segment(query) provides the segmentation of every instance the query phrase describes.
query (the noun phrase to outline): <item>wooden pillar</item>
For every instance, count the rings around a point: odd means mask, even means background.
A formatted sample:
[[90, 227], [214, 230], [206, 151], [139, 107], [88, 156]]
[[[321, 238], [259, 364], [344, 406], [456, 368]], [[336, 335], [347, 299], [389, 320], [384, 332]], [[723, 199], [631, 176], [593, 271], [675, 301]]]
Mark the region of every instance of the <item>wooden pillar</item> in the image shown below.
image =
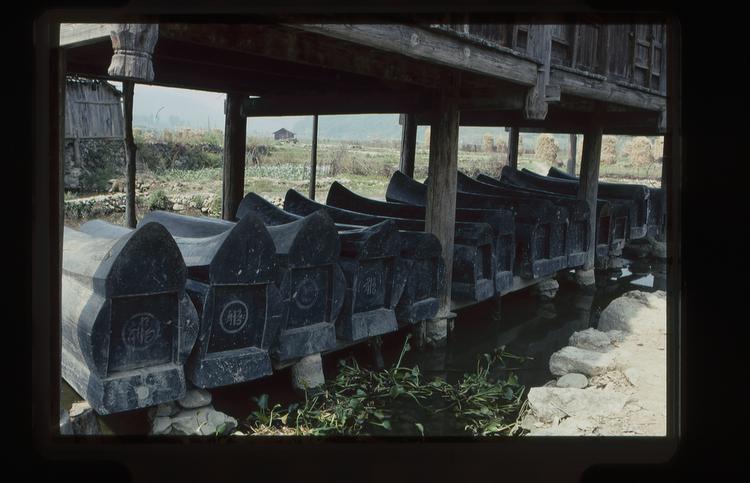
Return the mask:
[[[597, 204], [599, 171], [601, 148], [603, 129], [600, 125], [588, 127], [584, 133], [579, 188], [576, 198], [586, 201], [592, 214], [596, 213]], [[589, 233], [593, 236], [589, 236], [588, 245], [588, 255], [582, 269], [584, 271], [590, 271], [594, 269], [595, 249], [596, 215], [590, 216]]]
[[459, 118], [457, 102], [449, 96], [447, 89], [441, 93], [437, 105], [437, 110], [433, 115], [431, 129], [429, 163], [428, 171], [429, 181], [427, 190], [425, 230], [435, 235], [441, 243], [446, 270], [445, 277], [445, 286], [435, 324], [440, 329], [436, 330], [428, 324], [426, 332], [428, 341], [435, 338], [435, 333], [439, 335], [444, 326], [447, 336], [447, 318], [450, 314], [451, 299], [452, 264], [454, 244], [457, 179], [457, 165]]
[[125, 225], [131, 228], [135, 228], [137, 224], [135, 202], [136, 147], [133, 136], [133, 110], [134, 82], [131, 80], [123, 80], [123, 104], [125, 137], [126, 173], [126, 196]]
[[577, 134], [570, 134], [569, 151], [569, 157], [567, 163], [567, 173], [572, 176], [575, 176], [576, 172], [576, 162], [577, 140]]
[[246, 145], [246, 134], [247, 118], [241, 113], [242, 101], [246, 96], [233, 92], [227, 94], [225, 105], [225, 122], [224, 155], [222, 196], [222, 219], [229, 220], [235, 220], [237, 209], [244, 195], [244, 180]]
[[399, 170], [413, 179], [414, 176], [415, 156], [416, 146], [417, 124], [415, 115], [407, 113], [402, 115], [403, 122], [400, 161]]
[[312, 143], [311, 154], [310, 177], [309, 186], [309, 198], [315, 201], [316, 174], [317, 166], [317, 150], [318, 128], [318, 115], [314, 115], [313, 118]]
[[519, 132], [519, 128], [514, 126], [510, 128], [509, 136], [508, 149], [508, 160], [507, 165], [517, 170], [518, 160]]
[[661, 177], [661, 188], [666, 188], [666, 183], [672, 160], [672, 138], [671, 131], [667, 131], [664, 136], [663, 145]]
[[150, 82], [154, 80], [152, 57], [158, 37], [158, 24], [115, 24], [115, 30], [111, 31], [110, 36], [114, 53], [108, 71], [108, 76], [124, 80], [135, 80]]

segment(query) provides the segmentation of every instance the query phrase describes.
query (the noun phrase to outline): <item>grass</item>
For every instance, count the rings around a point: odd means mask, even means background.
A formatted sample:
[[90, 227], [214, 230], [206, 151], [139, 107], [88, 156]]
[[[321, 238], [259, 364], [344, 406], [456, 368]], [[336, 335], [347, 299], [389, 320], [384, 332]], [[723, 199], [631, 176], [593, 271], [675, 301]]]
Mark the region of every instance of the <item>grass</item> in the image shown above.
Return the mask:
[[257, 408], [251, 412], [243, 424], [249, 435], [304, 435], [311, 436], [348, 435], [400, 435], [424, 436], [442, 433], [438, 419], [449, 415], [463, 434], [473, 436], [517, 435], [522, 432], [518, 423], [524, 389], [512, 372], [504, 379], [493, 380], [489, 375], [496, 366], [505, 367], [505, 360], [510, 358], [523, 359], [508, 353], [501, 347], [491, 354], [484, 354], [478, 359], [476, 370], [463, 376], [456, 384], [450, 384], [440, 379], [426, 380], [418, 366], [402, 367], [403, 356], [410, 348], [408, 335], [399, 358], [391, 368], [379, 370], [373, 370], [360, 367], [354, 358], [341, 362], [336, 378], [327, 382], [323, 390], [315, 395], [306, 394], [304, 402], [294, 403], [285, 408], [278, 404], [271, 405], [266, 394], [254, 399]]
[[[331, 183], [336, 180], [363, 196], [379, 199], [383, 199], [391, 174], [399, 167], [399, 143], [378, 141], [364, 142], [319, 140], [316, 185], [316, 199], [324, 201]], [[308, 142], [288, 143], [259, 138], [249, 138], [249, 145], [266, 144], [268, 153], [259, 156], [256, 164], [248, 157], [245, 173], [245, 192], [254, 192], [270, 198], [283, 198], [288, 189], [294, 189], [304, 194], [308, 193], [310, 152], [311, 146]], [[174, 168], [172, 159], [151, 162], [159, 169], [138, 170], [137, 183], [143, 182], [149, 186], [143, 195], [150, 198], [159, 189], [169, 200], [178, 197], [206, 199], [209, 195], [221, 194], [223, 169], [217, 161], [221, 158], [220, 154], [205, 152], [200, 156], [211, 157], [210, 166], [198, 166], [206, 160], [189, 161], [190, 169]], [[646, 166], [633, 166], [625, 159], [613, 165], [601, 165], [600, 176], [607, 181], [632, 182], [655, 186], [659, 184], [661, 165], [656, 163]], [[470, 176], [482, 173], [497, 177], [506, 161], [506, 152], [458, 151], [458, 168]], [[196, 151], [198, 146], [208, 144], [214, 145], [220, 141], [218, 133], [213, 131], [207, 134], [191, 133], [175, 137]], [[418, 144], [415, 157], [415, 178], [422, 181], [428, 176], [429, 148], [422, 144]], [[109, 186], [108, 180], [117, 177], [124, 181], [122, 173], [116, 173], [112, 167], [93, 172], [92, 183], [98, 186], [98, 193], [106, 192]], [[546, 174], [550, 164], [537, 160], [529, 154], [519, 157], [519, 167]], [[84, 193], [67, 192], [64, 199], [71, 201]], [[140, 143], [165, 140], [141, 135]], [[212, 214], [220, 212], [220, 199], [214, 203]], [[151, 149], [152, 155], [161, 151]]]

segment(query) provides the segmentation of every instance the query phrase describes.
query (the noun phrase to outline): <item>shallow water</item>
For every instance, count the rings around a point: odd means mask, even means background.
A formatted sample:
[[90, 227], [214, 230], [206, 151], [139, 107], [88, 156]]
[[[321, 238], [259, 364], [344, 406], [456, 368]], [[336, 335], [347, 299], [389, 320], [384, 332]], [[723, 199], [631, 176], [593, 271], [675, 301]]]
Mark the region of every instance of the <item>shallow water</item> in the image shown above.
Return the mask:
[[[634, 262], [628, 261], [623, 269], [597, 273], [595, 293], [586, 293], [562, 276], [558, 277], [560, 288], [555, 298], [544, 302], [529, 289], [504, 296], [499, 306], [492, 300], [459, 311], [445, 347], [425, 351], [409, 350], [401, 363], [408, 368], [417, 364], [426, 378], [439, 377], [451, 383], [459, 380], [463, 374], [476, 370], [478, 357], [504, 345], [507, 352], [528, 358], [523, 364], [511, 359], [507, 361], [507, 368], [494, 369], [490, 376], [505, 378], [511, 370], [518, 376], [519, 383], [527, 387], [539, 386], [554, 378], [548, 367], [550, 355], [566, 345], [573, 332], [596, 326], [601, 312], [612, 300], [631, 290], [652, 291], [666, 289], [666, 265], [661, 262], [639, 260]], [[251, 411], [257, 408], [252, 398], [267, 393], [271, 403], [284, 406], [301, 399], [291, 388], [291, 370], [287, 368], [261, 380], [211, 390], [214, 408], [243, 421]], [[390, 408], [399, 413], [401, 424], [424, 423], [426, 435], [467, 435], [455, 423], [455, 419], [448, 413], [432, 416], [415, 412], [407, 406]], [[149, 426], [145, 409], [100, 417], [103, 431], [108, 434], [147, 434]], [[354, 356], [361, 367], [374, 367], [374, 357], [366, 343], [323, 357], [324, 369], [327, 379], [335, 376], [339, 360]], [[396, 363], [408, 331], [402, 330], [382, 337], [381, 353], [386, 366]], [[81, 398], [63, 380], [61, 390], [62, 407], [67, 408]], [[399, 435], [399, 425], [395, 424], [393, 430], [384, 434]], [[414, 434], [411, 427], [408, 434]]]

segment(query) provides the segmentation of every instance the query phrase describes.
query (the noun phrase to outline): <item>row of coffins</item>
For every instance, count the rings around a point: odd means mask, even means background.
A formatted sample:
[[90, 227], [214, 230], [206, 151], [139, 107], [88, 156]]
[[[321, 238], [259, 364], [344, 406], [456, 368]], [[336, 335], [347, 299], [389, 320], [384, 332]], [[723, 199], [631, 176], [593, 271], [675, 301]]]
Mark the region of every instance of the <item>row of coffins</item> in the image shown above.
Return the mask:
[[[626, 240], [643, 238], [647, 235], [650, 206], [650, 191], [643, 185], [611, 184], [601, 183], [598, 189], [597, 198], [626, 206], [628, 222], [625, 235]], [[578, 192], [579, 181], [540, 175], [526, 169], [518, 170], [506, 165], [502, 170], [500, 180], [512, 185], [538, 189], [565, 195], [576, 196]]]
[[432, 234], [398, 232], [395, 221], [385, 220], [365, 228], [336, 226], [324, 210], [273, 222], [248, 211], [236, 222], [151, 211], [134, 231], [98, 220], [85, 223], [77, 231], [66, 227], [64, 237], [62, 292], [62, 375], [101, 415], [154, 405], [183, 397], [187, 381], [198, 387], [209, 388], [247, 381], [272, 374], [271, 358], [282, 361], [333, 349], [337, 340], [354, 341], [397, 330], [397, 317], [409, 323], [435, 316], [444, 279], [440, 242]]
[[[649, 198], [648, 196], [649, 205], [647, 221], [647, 235], [656, 238], [663, 238], [666, 233], [666, 191], [662, 188], [656, 188], [646, 187], [649, 192]], [[551, 167], [547, 175], [550, 177], [579, 181], [577, 177], [570, 175], [563, 171], [555, 167]], [[618, 183], [599, 182], [599, 186], [622, 186], [627, 188], [634, 185]]]

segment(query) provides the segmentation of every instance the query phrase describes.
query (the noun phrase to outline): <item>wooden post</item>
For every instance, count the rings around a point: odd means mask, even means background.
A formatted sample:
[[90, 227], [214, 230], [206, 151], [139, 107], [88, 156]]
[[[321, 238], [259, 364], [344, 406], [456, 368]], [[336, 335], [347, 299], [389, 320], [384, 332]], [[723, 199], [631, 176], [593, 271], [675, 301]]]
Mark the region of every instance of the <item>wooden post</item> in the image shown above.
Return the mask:
[[671, 131], [667, 131], [664, 136], [663, 143], [662, 163], [661, 176], [661, 188], [666, 188], [667, 184], [666, 184], [669, 171], [672, 159], [671, 155], [672, 151], [672, 138]]
[[131, 228], [135, 228], [137, 223], [136, 217], [135, 200], [136, 149], [136, 147], [133, 136], [132, 122], [133, 118], [133, 108], [134, 82], [131, 80], [123, 80], [124, 127], [125, 131], [126, 179], [126, 196], [125, 225]]
[[509, 136], [508, 149], [508, 160], [507, 165], [517, 170], [518, 160], [519, 135], [519, 128], [514, 126], [510, 128]]
[[428, 343], [443, 340], [447, 337], [447, 318], [450, 314], [451, 300], [452, 263], [454, 244], [457, 179], [457, 165], [459, 118], [459, 113], [456, 101], [450, 97], [448, 89], [442, 91], [437, 103], [437, 111], [433, 115], [431, 130], [428, 175], [429, 179], [426, 204], [425, 231], [434, 234], [442, 245], [442, 254], [445, 264], [445, 284], [437, 317], [426, 324], [426, 338]]
[[317, 165], [317, 149], [318, 127], [318, 115], [314, 115], [313, 118], [312, 143], [311, 154], [310, 177], [309, 186], [309, 199], [315, 200], [316, 175]]
[[417, 123], [415, 114], [402, 114], [403, 122], [400, 161], [399, 170], [408, 176], [414, 178], [415, 155], [416, 147]]
[[[603, 129], [601, 125], [592, 125], [586, 129], [584, 133], [579, 187], [577, 195], [578, 199], [586, 201], [592, 214], [596, 214], [597, 202], [599, 169]], [[588, 254], [587, 258], [580, 272], [589, 272], [593, 275], [595, 251], [596, 216], [591, 216], [589, 227]], [[580, 282], [585, 285], [593, 285], [593, 276], [587, 276], [586, 280], [592, 283], [583, 283], [583, 277], [578, 277]]]
[[246, 145], [246, 133], [247, 119], [241, 112], [242, 102], [245, 96], [239, 93], [232, 92], [227, 94], [225, 105], [224, 163], [223, 172], [222, 201], [222, 219], [229, 220], [235, 220], [236, 211], [244, 195], [244, 180]]
[[149, 82], [154, 81], [154, 74], [152, 60], [155, 45], [158, 39], [158, 24], [116, 24], [115, 30], [110, 32], [110, 36], [114, 53], [108, 71], [109, 77], [125, 80], [135, 80]]
[[524, 119], [543, 120], [547, 117], [548, 106], [547, 85], [549, 85], [551, 58], [551, 39], [552, 25], [532, 24], [529, 29], [528, 36], [527, 53], [540, 63], [538, 70], [536, 83], [527, 93], [523, 110]]
[[569, 157], [567, 163], [567, 173], [572, 176], [575, 176], [576, 168], [576, 162], [577, 140], [577, 134], [570, 134], [569, 151]]

